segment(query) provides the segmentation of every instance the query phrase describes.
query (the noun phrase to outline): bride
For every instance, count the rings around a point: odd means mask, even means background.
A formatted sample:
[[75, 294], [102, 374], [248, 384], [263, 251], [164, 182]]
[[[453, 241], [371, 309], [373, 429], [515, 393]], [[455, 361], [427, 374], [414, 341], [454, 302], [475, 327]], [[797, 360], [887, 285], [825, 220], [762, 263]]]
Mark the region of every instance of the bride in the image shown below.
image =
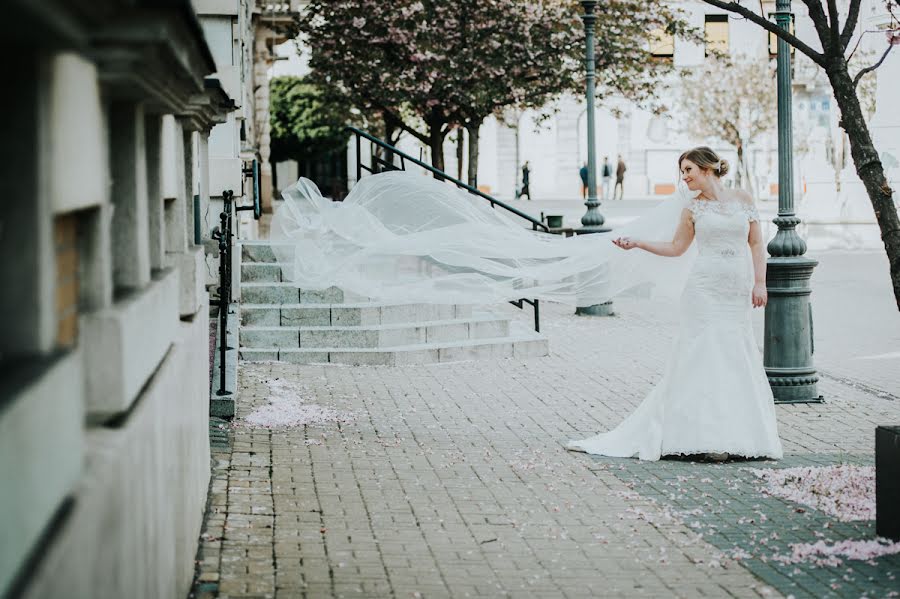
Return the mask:
[[772, 395], [755, 342], [751, 322], [751, 307], [764, 307], [768, 301], [765, 280], [766, 266], [758, 214], [747, 192], [726, 189], [719, 178], [727, 173], [728, 164], [707, 147], [699, 147], [681, 154], [679, 165], [683, 181], [696, 195], [683, 210], [671, 242], [619, 237], [613, 243], [626, 250], [638, 249], [663, 257], [682, 256], [696, 238], [698, 252], [680, 300], [680, 331], [663, 377], [637, 409], [612, 431], [579, 441], [570, 441], [566, 448], [591, 454], [656, 460], [667, 454], [704, 454], [717, 461], [733, 456], [782, 458], [782, 449], [778, 435]]
[[569, 449], [594, 454], [655, 460], [663, 455], [699, 453], [779, 458], [782, 454], [776, 426], [773, 399], [751, 329], [751, 308], [766, 305], [765, 262], [757, 211], [746, 192], [727, 190], [719, 179], [729, 168], [711, 149], [702, 147], [685, 152], [678, 161], [683, 181], [696, 198], [668, 198], [650, 213], [619, 229], [615, 238], [607, 234], [582, 235], [569, 238], [530, 231], [483, 200], [435, 179], [406, 172], [384, 173], [360, 179], [342, 203], [324, 199], [312, 182], [304, 178], [283, 192], [285, 201], [273, 217], [270, 238], [284, 278], [305, 290], [336, 286], [351, 294], [387, 302], [451, 304], [495, 304], [524, 297], [587, 306], [629, 293], [681, 296], [681, 331], [662, 380], [631, 416], [612, 431], [568, 444]]

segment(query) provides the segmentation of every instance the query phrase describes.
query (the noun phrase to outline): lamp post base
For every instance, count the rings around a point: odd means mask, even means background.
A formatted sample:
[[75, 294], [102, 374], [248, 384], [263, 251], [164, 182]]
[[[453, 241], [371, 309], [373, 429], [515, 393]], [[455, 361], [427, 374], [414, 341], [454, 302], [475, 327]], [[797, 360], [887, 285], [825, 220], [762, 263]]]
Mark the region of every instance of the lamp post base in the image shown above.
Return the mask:
[[765, 311], [764, 348], [764, 365], [776, 403], [818, 403], [824, 401], [817, 391], [818, 375], [813, 363], [814, 343], [812, 310], [809, 300], [811, 292], [810, 279], [817, 261], [801, 256], [770, 258], [767, 262], [767, 286], [769, 298]]
[[[613, 310], [613, 303], [611, 299], [610, 301], [604, 303], [581, 307], [576, 307], [575, 314], [581, 316], [612, 316], [615, 314]], [[577, 235], [581, 235], [610, 232], [611, 228], [598, 225], [596, 226], [583, 226], [579, 228], [573, 229], [573, 233]]]
[[598, 225], [596, 226], [584, 226], [572, 229], [574, 234], [579, 235], [610, 232], [612, 229], [608, 227]]
[[609, 301], [605, 303], [582, 307], [576, 307], [575, 314], [581, 316], [612, 316], [615, 314], [613, 310], [613, 301]]

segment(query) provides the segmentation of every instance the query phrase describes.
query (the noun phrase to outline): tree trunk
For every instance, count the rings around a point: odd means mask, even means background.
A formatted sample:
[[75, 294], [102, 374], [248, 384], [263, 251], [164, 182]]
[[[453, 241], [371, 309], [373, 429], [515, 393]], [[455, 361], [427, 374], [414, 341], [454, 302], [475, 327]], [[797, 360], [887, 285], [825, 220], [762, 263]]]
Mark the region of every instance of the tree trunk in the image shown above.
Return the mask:
[[851, 153], [857, 173], [864, 185], [874, 210], [889, 261], [891, 278], [896, 302], [900, 310], [900, 219], [893, 201], [893, 191], [888, 184], [884, 174], [884, 169], [873, 143], [853, 82], [842, 56], [833, 60], [826, 72], [830, 80], [841, 115], [839, 124], [848, 136]]
[[743, 179], [744, 161], [743, 154], [744, 156], [744, 151], [742, 143], [740, 141], [736, 144], [737, 154], [737, 160], [735, 178], [735, 184], [737, 188], [742, 188]]
[[470, 123], [467, 127], [469, 141], [468, 156], [468, 184], [472, 187], [477, 189], [478, 160], [479, 158], [479, 131], [481, 123]]
[[[390, 115], [386, 114], [384, 116], [384, 140], [388, 145], [393, 145], [392, 139], [395, 132], [398, 128], [394, 118]], [[393, 165], [394, 154], [390, 151], [385, 149], [385, 160]]]
[[[431, 153], [431, 161], [433, 167], [443, 172], [444, 170], [444, 163], [443, 148], [444, 134], [442, 133], [443, 121], [437, 119], [433, 119], [428, 122], [429, 136], [429, 146]], [[439, 175], [435, 175], [435, 178], [442, 179]]]
[[458, 127], [457, 130], [457, 136], [456, 140], [457, 144], [456, 148], [457, 170], [457, 179], [462, 180], [463, 176], [465, 147], [464, 138], [464, 131], [462, 127]]

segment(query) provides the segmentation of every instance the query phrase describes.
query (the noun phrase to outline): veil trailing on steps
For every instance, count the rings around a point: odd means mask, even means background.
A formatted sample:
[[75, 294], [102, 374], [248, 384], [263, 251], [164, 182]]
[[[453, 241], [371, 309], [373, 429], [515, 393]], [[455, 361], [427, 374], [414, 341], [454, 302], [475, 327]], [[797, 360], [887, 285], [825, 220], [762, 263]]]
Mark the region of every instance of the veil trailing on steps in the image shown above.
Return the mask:
[[624, 251], [611, 243], [618, 236], [660, 241], [671, 241], [688, 198], [681, 195], [670, 196], [646, 215], [609, 233], [565, 237], [527, 230], [519, 219], [493, 208], [485, 200], [427, 176], [397, 171], [366, 177], [358, 182], [343, 202], [335, 202], [323, 197], [313, 182], [303, 178], [283, 192], [284, 202], [272, 219], [271, 242], [285, 279], [304, 289], [321, 289], [333, 286], [374, 300], [405, 303], [487, 304], [532, 297], [579, 306], [598, 304], [623, 294], [672, 298], [680, 294], [696, 250], [694, 246], [680, 258], [664, 258], [638, 250]]

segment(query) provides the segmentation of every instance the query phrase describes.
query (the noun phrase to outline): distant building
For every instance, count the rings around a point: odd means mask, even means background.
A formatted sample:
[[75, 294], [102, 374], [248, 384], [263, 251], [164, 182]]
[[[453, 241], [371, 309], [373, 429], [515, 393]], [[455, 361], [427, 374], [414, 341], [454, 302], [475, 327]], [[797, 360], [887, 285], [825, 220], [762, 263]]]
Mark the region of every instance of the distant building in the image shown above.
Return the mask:
[[[513, 196], [517, 166], [529, 159], [534, 169], [532, 185], [537, 198], [580, 198], [578, 169], [586, 158], [585, 105], [581, 97], [562, 99], [559, 112], [539, 131], [535, 131], [534, 112], [530, 111], [505, 119], [518, 123], [518, 128], [511, 128], [491, 118], [481, 130], [481, 158], [479, 162], [479, 183], [488, 186], [496, 196], [509, 199]], [[715, 139], [688, 139], [675, 128], [676, 119], [661, 118], [624, 103], [614, 105], [597, 105], [597, 156], [622, 154], [629, 168], [625, 181], [626, 197], [644, 197], [671, 193], [677, 177], [676, 158], [683, 149], [703, 143], [711, 145], [733, 163], [737, 157], [733, 148]], [[769, 55], [770, 35], [754, 24], [728, 15], [702, 2], [693, 0], [678, 3], [689, 15], [689, 23], [706, 32], [707, 45], [725, 50], [734, 57], [741, 54], [766, 60]], [[798, 147], [805, 142], [805, 133], [820, 127], [828, 137], [838, 137], [836, 109], [827, 80], [815, 76], [814, 65], [799, 52], [795, 52], [794, 108], [795, 136]], [[775, 197], [777, 193], [777, 141], [774, 122], [772, 132], [749, 149], [747, 160], [756, 188], [762, 197]], [[898, 126], [886, 98], [900, 92], [900, 56], [891, 56], [873, 76], [878, 76], [878, 107], [871, 124], [874, 132]], [[677, 39], [661, 40], [648, 38], [648, 45], [659, 60], [672, 60], [677, 68], [688, 68], [706, 61], [704, 46]], [[886, 25], [889, 18], [881, 2], [865, 0], [858, 30], [862, 31]], [[820, 180], [830, 165], [823, 163], [811, 164], [807, 160], [796, 169], [798, 192]], [[814, 41], [815, 36], [803, 4], [794, 2], [798, 34], [803, 40]], [[882, 143], [877, 147], [893, 156], [900, 156], [899, 137], [876, 134]], [[865, 38], [863, 46], [884, 47], [884, 36], [876, 35]], [[454, 151], [448, 146], [446, 156], [448, 170], [454, 171]], [[844, 176], [853, 189], [855, 176], [851, 164]], [[774, 1], [759, 4], [766, 14], [774, 12]], [[616, 118], [609, 108], [617, 108], [623, 112], [622, 118]], [[797, 161], [804, 160], [803, 152], [797, 151]], [[900, 172], [893, 170], [893, 180], [900, 178]], [[671, 105], [672, 112], [677, 114], [678, 105]]]
[[[581, 96], [563, 98], [558, 104], [559, 111], [536, 130], [534, 111], [506, 115], [504, 122], [490, 117], [481, 128], [478, 185], [501, 199], [513, 199], [520, 166], [528, 159], [532, 166], [531, 188], [536, 198], [580, 198], [579, 168], [587, 158], [585, 104]], [[856, 211], [871, 219], [871, 208], [855, 172], [838, 123], [837, 109], [827, 80], [803, 54], [794, 51], [794, 118], [796, 198], [809, 197], [816, 205], [815, 210], [838, 210], [845, 214]], [[735, 165], [736, 149], [718, 139], [690, 139], [677, 130], [678, 118], [656, 117], [623, 101], [597, 105], [596, 156], [622, 154], [628, 168], [625, 180], [625, 197], [660, 197], [673, 192], [678, 176], [676, 159], [683, 149], [700, 144], [710, 145]], [[669, 60], [679, 69], [701, 65], [706, 59], [706, 48], [717, 48], [733, 56], [744, 55], [770, 61], [775, 51], [774, 37], [756, 25], [696, 0], [675, 3], [688, 13], [688, 22], [706, 34], [706, 43], [700, 44], [648, 34], [647, 45], [657, 60]], [[900, 53], [894, 52], [871, 77], [877, 77], [876, 109], [870, 123], [877, 148], [884, 153], [888, 175], [895, 187], [900, 177], [900, 116], [890, 100], [900, 94]], [[747, 148], [746, 157], [754, 189], [761, 198], [777, 198], [777, 139], [774, 121], [771, 132]], [[891, 18], [880, 0], [864, 0], [857, 33], [888, 27]], [[803, 3], [794, 1], [797, 35], [815, 47], [819, 46]], [[860, 50], [884, 51], [885, 37], [877, 33], [865, 35]], [[450, 174], [457, 172], [455, 144], [449, 138], [445, 147], [445, 168]], [[418, 157], [420, 144], [405, 135], [400, 145]], [[769, 16], [776, 8], [773, 0], [750, 5]], [[673, 100], [669, 114], [677, 117], [679, 108]], [[840, 193], [835, 188], [836, 176], [843, 184]], [[352, 163], [349, 173], [352, 180], [355, 170]], [[621, 117], [614, 116], [612, 108], [621, 112]], [[776, 93], [773, 79], [771, 94]]]

